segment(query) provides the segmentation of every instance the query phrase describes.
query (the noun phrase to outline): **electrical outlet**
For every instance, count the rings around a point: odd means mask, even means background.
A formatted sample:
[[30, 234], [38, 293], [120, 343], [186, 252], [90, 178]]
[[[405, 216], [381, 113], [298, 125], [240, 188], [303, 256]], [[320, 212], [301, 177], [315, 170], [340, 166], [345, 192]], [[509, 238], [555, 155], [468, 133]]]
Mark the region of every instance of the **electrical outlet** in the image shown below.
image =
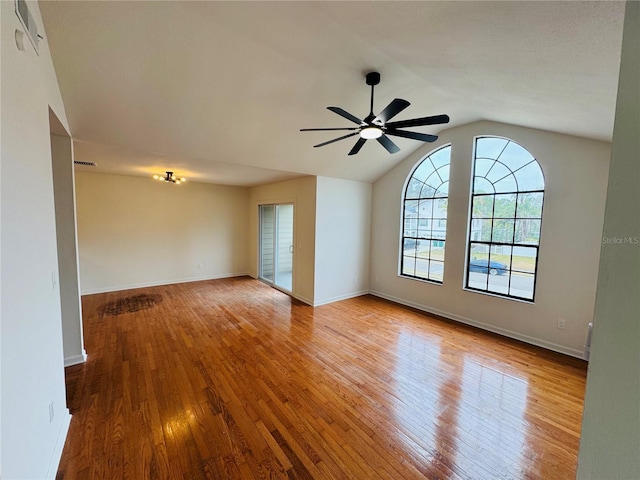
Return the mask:
[[52, 422], [54, 417], [54, 402], [52, 401], [49, 405], [49, 421]]
[[558, 329], [560, 329], [564, 330], [566, 327], [566, 323], [565, 319], [558, 319], [557, 326]]
[[200, 271], [201, 270], [203, 269], [203, 265], [202, 263], [198, 263], [197, 267]]

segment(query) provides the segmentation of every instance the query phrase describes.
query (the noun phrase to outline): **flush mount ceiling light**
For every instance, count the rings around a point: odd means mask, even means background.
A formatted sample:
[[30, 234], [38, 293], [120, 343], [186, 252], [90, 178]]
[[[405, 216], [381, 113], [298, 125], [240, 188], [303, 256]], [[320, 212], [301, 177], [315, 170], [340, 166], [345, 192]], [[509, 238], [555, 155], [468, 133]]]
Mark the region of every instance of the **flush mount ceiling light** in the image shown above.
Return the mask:
[[179, 177], [174, 176], [174, 172], [170, 171], [166, 171], [165, 175], [153, 175], [153, 178], [156, 180], [162, 181], [166, 183], [172, 183], [177, 185], [181, 183], [186, 181], [186, 178], [182, 177], [178, 178]]
[[375, 139], [381, 137], [383, 133], [382, 129], [378, 127], [374, 126], [370, 126], [368, 127], [362, 128], [359, 133], [360, 137], [364, 139]]

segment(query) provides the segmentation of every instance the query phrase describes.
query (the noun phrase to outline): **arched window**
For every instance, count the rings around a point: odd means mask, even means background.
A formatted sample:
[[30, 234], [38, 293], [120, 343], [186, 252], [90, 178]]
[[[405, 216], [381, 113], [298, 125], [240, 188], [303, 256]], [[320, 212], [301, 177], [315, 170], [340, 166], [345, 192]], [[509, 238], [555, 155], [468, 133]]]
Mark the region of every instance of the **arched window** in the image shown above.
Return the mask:
[[475, 143], [474, 168], [471, 204], [471, 215], [468, 236], [466, 284], [467, 289], [530, 301], [534, 300], [544, 195], [544, 176], [539, 163], [525, 148], [507, 138], [487, 137], [478, 137]]
[[400, 275], [439, 283], [443, 281], [445, 242], [446, 236], [449, 172], [451, 145], [440, 148], [427, 155], [415, 168], [408, 179], [403, 198], [403, 224], [400, 259]]

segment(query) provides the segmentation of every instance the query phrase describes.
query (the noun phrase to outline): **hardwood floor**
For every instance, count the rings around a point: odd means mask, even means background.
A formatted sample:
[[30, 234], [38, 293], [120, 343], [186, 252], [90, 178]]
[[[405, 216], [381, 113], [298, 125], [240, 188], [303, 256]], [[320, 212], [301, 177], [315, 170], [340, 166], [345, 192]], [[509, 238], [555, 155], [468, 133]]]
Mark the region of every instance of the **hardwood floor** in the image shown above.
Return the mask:
[[89, 356], [86, 364], [67, 368], [67, 391], [72, 420], [57, 479], [420, 479], [569, 479], [575, 476], [586, 373], [586, 363], [458, 324], [438, 319], [368, 295], [313, 309], [255, 280], [244, 277], [142, 289], [83, 297], [85, 344]]

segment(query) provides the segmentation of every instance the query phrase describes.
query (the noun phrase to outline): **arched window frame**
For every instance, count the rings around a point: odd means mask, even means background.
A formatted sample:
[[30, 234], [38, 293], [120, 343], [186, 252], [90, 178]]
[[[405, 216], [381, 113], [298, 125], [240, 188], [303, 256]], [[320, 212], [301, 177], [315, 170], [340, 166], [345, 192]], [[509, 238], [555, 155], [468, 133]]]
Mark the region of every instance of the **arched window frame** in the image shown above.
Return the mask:
[[[525, 147], [507, 137], [477, 136], [474, 143], [473, 170], [466, 258], [465, 289], [533, 303], [535, 299], [545, 188], [544, 173], [538, 161]], [[500, 152], [493, 158], [479, 153], [479, 143], [484, 139], [493, 139], [506, 142]], [[519, 165], [501, 158], [511, 144], [516, 151], [520, 150], [520, 157], [510, 154], [512, 159], [517, 158]], [[513, 182], [514, 188], [495, 188], [500, 181]], [[493, 174], [495, 181], [487, 178], [495, 167], [501, 174]], [[513, 206], [513, 215], [504, 213]], [[490, 186], [492, 191], [482, 191], [482, 189]], [[487, 162], [494, 162], [487, 170]], [[486, 164], [480, 168], [479, 160]], [[528, 170], [530, 177], [524, 176]], [[503, 202], [497, 207], [497, 201]], [[534, 182], [527, 186], [527, 181]], [[491, 214], [486, 213], [490, 208]]]
[[[449, 175], [451, 156], [451, 144], [445, 144], [430, 152], [417, 163], [408, 176], [403, 190], [402, 203], [402, 220], [400, 240], [399, 276], [440, 284], [443, 284], [444, 268], [444, 255], [446, 240]], [[415, 176], [427, 171], [423, 179]], [[420, 192], [417, 194], [418, 181], [421, 185]]]

